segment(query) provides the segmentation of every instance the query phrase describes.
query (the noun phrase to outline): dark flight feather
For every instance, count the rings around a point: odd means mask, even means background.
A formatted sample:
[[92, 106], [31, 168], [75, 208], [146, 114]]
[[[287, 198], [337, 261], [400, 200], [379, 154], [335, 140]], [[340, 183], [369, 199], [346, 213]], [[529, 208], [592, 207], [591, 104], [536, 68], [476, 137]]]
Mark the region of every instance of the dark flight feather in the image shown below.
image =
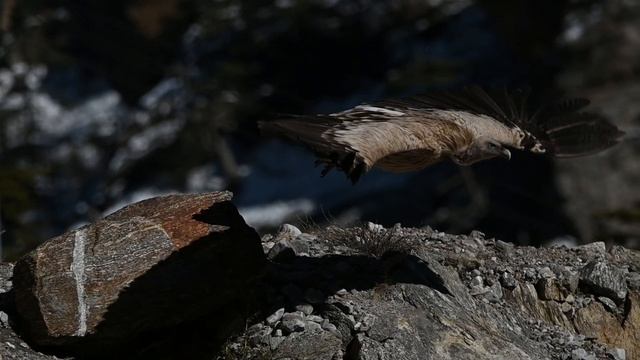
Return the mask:
[[592, 154], [608, 148], [618, 143], [620, 137], [624, 134], [598, 114], [585, 112], [560, 115], [547, 122], [548, 127], [544, 130], [548, 138], [544, 140], [551, 143], [552, 154], [558, 157], [572, 157]]

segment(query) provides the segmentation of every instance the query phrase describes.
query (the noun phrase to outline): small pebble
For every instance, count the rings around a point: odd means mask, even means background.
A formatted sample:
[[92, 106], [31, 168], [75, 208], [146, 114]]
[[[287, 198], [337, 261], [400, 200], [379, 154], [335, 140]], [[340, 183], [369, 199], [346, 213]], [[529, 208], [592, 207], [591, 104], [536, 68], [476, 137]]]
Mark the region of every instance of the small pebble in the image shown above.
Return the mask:
[[511, 243], [508, 243], [501, 240], [497, 240], [495, 244], [496, 248], [497, 248], [503, 252], [506, 252], [504, 253], [511, 251], [514, 247], [515, 246]]
[[503, 295], [502, 286], [498, 283], [494, 283], [489, 289], [489, 290], [485, 295], [486, 299], [490, 302], [492, 303], [496, 303], [500, 301], [502, 299]]
[[0, 311], [0, 325], [4, 326], [8, 326], [9, 325], [9, 321], [8, 316], [4, 311]]
[[319, 323], [321, 323], [326, 320], [317, 315], [310, 315], [306, 317], [307, 320]]
[[539, 270], [539, 274], [542, 278], [551, 279], [549, 278], [554, 278], [555, 276], [554, 272], [548, 267], [544, 267], [540, 269]]
[[303, 232], [293, 225], [289, 224], [283, 224], [278, 233], [276, 237], [279, 238], [284, 238], [293, 239], [302, 234], [302, 233]]
[[308, 321], [306, 324], [305, 330], [312, 331], [317, 331], [322, 330], [322, 329], [321, 325], [316, 322]]
[[333, 324], [331, 323], [327, 320], [324, 320], [321, 326], [322, 328], [323, 329], [330, 332], [335, 332], [337, 331], [337, 327]]
[[313, 306], [309, 304], [298, 304], [300, 305], [296, 305], [295, 309], [299, 311], [300, 311], [306, 315], [308, 315], [312, 314], [313, 310]]
[[584, 349], [580, 348], [572, 351], [571, 355], [571, 359], [574, 360], [596, 360], [596, 358], [594, 354], [589, 353]]
[[282, 317], [285, 311], [285, 309], [284, 308], [280, 308], [274, 313], [266, 318], [266, 322], [268, 325], [272, 325], [278, 322]]
[[484, 282], [482, 277], [480, 276], [476, 276], [472, 279], [471, 284], [471, 286], [474, 287], [482, 287]]
[[610, 350], [609, 349], [608, 354], [615, 360], [626, 360], [626, 350], [622, 348], [615, 348]]
[[477, 286], [473, 286], [470, 291], [470, 295], [475, 296], [482, 295], [487, 293], [491, 290], [490, 289], [489, 287]]
[[535, 279], [536, 277], [536, 272], [534, 269], [530, 268], [526, 268], [525, 270], [524, 268], [524, 274], [527, 279]]
[[287, 333], [299, 332], [304, 331], [306, 324], [301, 315], [297, 313], [285, 313], [282, 318], [282, 321], [280, 325], [284, 333], [289, 334]]
[[376, 232], [379, 232], [384, 230], [384, 228], [382, 225], [373, 223], [371, 222], [367, 222], [366, 225], [368, 230]]
[[269, 250], [266, 256], [269, 260], [278, 261], [289, 261], [294, 258], [296, 254], [294, 250], [288, 240], [282, 239], [275, 243]]
[[510, 273], [505, 271], [506, 272], [503, 272], [500, 278], [500, 282], [504, 287], [508, 289], [512, 289], [516, 287], [517, 285], [517, 280]]

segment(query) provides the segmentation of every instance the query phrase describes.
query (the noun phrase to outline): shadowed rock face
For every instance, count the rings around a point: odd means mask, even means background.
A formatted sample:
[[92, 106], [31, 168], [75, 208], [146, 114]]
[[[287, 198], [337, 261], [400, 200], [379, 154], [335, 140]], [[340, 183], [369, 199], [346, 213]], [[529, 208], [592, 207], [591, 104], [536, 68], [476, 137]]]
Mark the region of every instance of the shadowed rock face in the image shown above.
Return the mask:
[[[362, 228], [342, 229], [329, 227], [309, 234], [287, 225], [278, 234], [264, 236], [262, 242], [237, 213], [226, 193], [163, 197], [133, 205], [89, 226], [50, 240], [16, 264], [13, 287], [7, 280], [12, 270], [10, 265], [0, 267], [0, 353], [5, 358], [46, 359], [51, 357], [32, 351], [31, 346], [51, 354], [81, 358], [232, 359], [288, 358], [293, 359], [502, 359], [591, 358], [633, 359], [639, 354], [640, 314], [640, 253], [617, 246], [607, 250], [602, 242], [571, 249], [563, 247], [545, 248], [520, 247], [473, 232], [470, 236], [450, 235], [429, 229], [385, 228], [372, 224]], [[77, 250], [84, 240], [84, 272], [79, 263], [83, 253]], [[133, 260], [107, 260], [110, 253]], [[14, 334], [12, 326], [24, 333], [25, 340]], [[76, 234], [86, 232], [87, 236], [79, 241]], [[77, 295], [84, 295], [84, 311]]]

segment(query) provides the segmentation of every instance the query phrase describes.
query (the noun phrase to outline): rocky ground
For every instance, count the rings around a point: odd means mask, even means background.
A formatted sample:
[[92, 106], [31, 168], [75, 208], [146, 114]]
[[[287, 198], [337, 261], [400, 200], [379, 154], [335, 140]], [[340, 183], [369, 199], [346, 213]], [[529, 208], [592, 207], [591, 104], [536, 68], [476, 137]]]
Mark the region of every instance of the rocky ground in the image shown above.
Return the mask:
[[329, 228], [306, 233], [286, 224], [278, 234], [263, 236], [263, 249], [273, 264], [267, 283], [269, 310], [248, 324], [244, 334], [228, 342], [220, 358], [295, 359], [629, 359], [640, 357], [640, 311], [638, 307], [640, 300], [640, 254], [617, 246], [607, 250], [604, 243], [594, 243], [576, 248], [557, 247], [551, 248], [516, 247], [504, 241], [486, 238], [479, 231], [468, 235], [451, 235], [429, 229], [383, 228], [373, 223], [361, 228], [349, 229]]
[[[561, 246], [546, 248], [521, 247], [474, 232], [468, 235], [450, 235], [427, 228], [387, 228], [371, 223], [356, 228], [311, 228], [304, 231], [286, 224], [276, 234], [260, 237], [246, 225], [231, 202], [231, 193], [163, 197], [135, 204], [84, 228], [51, 239], [14, 265], [0, 264], [0, 359], [106, 358], [203, 359], [517, 359], [640, 359], [640, 252], [598, 242], [574, 248]], [[167, 254], [156, 259], [144, 254], [161, 248]], [[135, 269], [113, 265], [118, 260]]]

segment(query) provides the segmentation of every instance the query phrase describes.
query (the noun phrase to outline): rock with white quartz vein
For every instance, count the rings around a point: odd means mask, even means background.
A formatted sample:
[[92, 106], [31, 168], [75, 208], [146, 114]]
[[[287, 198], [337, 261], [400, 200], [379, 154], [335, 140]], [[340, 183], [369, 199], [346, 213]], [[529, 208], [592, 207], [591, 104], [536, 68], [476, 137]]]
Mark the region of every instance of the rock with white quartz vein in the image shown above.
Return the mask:
[[236, 307], [242, 307], [247, 290], [265, 262], [258, 235], [246, 224], [230, 201], [232, 195], [226, 192], [195, 195], [174, 195], [147, 200], [126, 207], [100, 221], [49, 240], [17, 262], [14, 274], [14, 287], [20, 323], [31, 341], [39, 345], [84, 346], [86, 342], [115, 343], [149, 331], [172, 326], [224, 307], [229, 314]]

